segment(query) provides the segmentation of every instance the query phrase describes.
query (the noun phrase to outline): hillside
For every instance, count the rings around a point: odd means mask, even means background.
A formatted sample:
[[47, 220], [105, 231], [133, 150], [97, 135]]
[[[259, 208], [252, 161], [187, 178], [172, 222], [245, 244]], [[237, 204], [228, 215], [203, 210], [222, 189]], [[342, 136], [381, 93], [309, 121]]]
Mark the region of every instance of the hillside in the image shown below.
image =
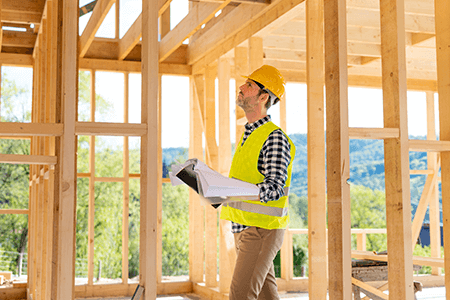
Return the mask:
[[[379, 140], [352, 140], [350, 142], [350, 183], [356, 185], [361, 185], [374, 190], [384, 191], [384, 156], [383, 141]], [[292, 180], [291, 192], [299, 196], [307, 196], [307, 138], [306, 134], [292, 134], [290, 136], [296, 147], [296, 156], [294, 162]], [[411, 175], [411, 197], [412, 213], [414, 214], [420, 198], [426, 177], [423, 175]], [[187, 159], [188, 152], [186, 148], [168, 148], [163, 150], [163, 159], [165, 166], [170, 166], [175, 159], [183, 161]], [[410, 152], [410, 168], [415, 170], [427, 168], [426, 153], [422, 152]], [[409, 137], [415, 139], [426, 139], [422, 136]], [[428, 220], [428, 212], [425, 218], [426, 223]], [[441, 204], [441, 221], [442, 219], [442, 202]]]

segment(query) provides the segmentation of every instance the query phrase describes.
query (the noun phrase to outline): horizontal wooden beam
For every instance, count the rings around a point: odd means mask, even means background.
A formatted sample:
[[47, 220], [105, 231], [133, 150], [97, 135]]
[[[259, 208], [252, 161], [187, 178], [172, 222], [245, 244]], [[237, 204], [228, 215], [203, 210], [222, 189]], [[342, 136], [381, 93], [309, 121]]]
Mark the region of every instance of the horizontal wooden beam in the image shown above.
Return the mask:
[[1, 16], [1, 21], [11, 23], [21, 23], [25, 24], [34, 23], [40, 23], [43, 9], [45, 4], [45, 0], [23, 0], [19, 1], [15, 0], [3, 0], [1, 4], [2, 13]]
[[410, 175], [429, 175], [434, 174], [434, 170], [410, 170]]
[[57, 162], [57, 157], [55, 156], [51, 156], [31, 155], [27, 155], [7, 154], [0, 154], [0, 163], [19, 164], [23, 164], [44, 165], [55, 165]]
[[349, 128], [349, 138], [352, 139], [377, 139], [398, 138], [399, 136], [399, 130], [396, 128]]
[[[405, 2], [405, 14], [417, 14], [430, 15], [434, 15], [434, 5], [433, 1], [423, 0], [409, 0]], [[373, 10], [375, 11], [380, 9], [380, 4], [378, 0], [347, 0], [347, 7], [352, 8], [361, 8], [369, 10]]]
[[410, 151], [425, 152], [433, 152], [450, 151], [450, 141], [444, 141], [424, 140], [409, 140], [409, 147]]
[[[360, 87], [381, 89], [381, 76], [357, 75], [348, 75], [348, 82], [349, 86], [354, 87]], [[437, 84], [436, 80], [432, 80], [420, 79], [409, 78], [407, 81], [408, 91], [437, 91]], [[306, 70], [293, 71], [285, 70], [280, 70], [284, 77], [287, 82], [291, 82], [306, 83]]]
[[37, 36], [37, 34], [33, 33], [17, 31], [7, 30], [3, 30], [3, 40], [2, 45], [5, 46], [14, 47], [18, 47], [33, 48], [35, 44]]
[[16, 11], [6, 11], [2, 12], [2, 21], [5, 22], [23, 24], [27, 24], [31, 23], [35, 24], [39, 24], [41, 20], [42, 14], [42, 12], [36, 13], [27, 12], [23, 13]]
[[17, 137], [42, 136], [61, 136], [63, 133], [63, 124], [45, 123], [24, 123], [6, 122], [2, 122], [0, 128], [0, 136]]
[[[131, 297], [133, 294], [137, 286], [135, 283], [131, 284], [125, 284], [120, 283], [120, 284], [89, 285], [75, 285], [75, 298], [79, 298], [96, 297], [100, 298], [119, 297]], [[171, 282], [163, 282], [157, 284], [157, 294], [185, 294], [193, 292], [192, 285], [194, 284], [190, 281], [173, 281]]]
[[75, 129], [75, 135], [83, 135], [110, 136], [141, 136], [147, 133], [147, 124], [116, 123], [90, 122], [76, 122]]
[[79, 40], [79, 53], [80, 57], [84, 57], [92, 42], [99, 28], [112, 6], [115, 2], [115, 0], [99, 0], [96, 5], [88, 22]]
[[28, 214], [29, 212], [29, 210], [27, 209], [0, 209], [0, 214]]
[[28, 67], [32, 67], [34, 62], [32, 55], [28, 54], [22, 54], [4, 53], [0, 53], [0, 64], [6, 66], [11, 66]]
[[[351, 230], [351, 234], [369, 234], [382, 233], [382, 234], [387, 232], [386, 230], [388, 229], [384, 228], [352, 228]], [[292, 235], [295, 234], [308, 234], [308, 229], [297, 229], [289, 228], [288, 231], [288, 233]]]
[[[141, 61], [125, 61], [101, 59], [93, 59], [81, 58], [79, 61], [79, 68], [82, 70], [91, 70], [115, 72], [122, 72], [141, 73]], [[182, 64], [164, 63], [160, 63], [159, 68], [159, 73], [166, 75], [180, 75], [187, 76], [191, 75], [191, 67], [188, 65]]]
[[[444, 267], [444, 259], [442, 258], [435, 258], [427, 257], [413, 256], [413, 265], [429, 266]], [[387, 261], [387, 259], [388, 255], [380, 254], [374, 254], [374, 253], [370, 251], [366, 251], [352, 250], [352, 258], [360, 259], [364, 259], [378, 261]]]
[[[109, 39], [99, 38], [95, 38], [92, 44], [84, 58], [102, 59], [109, 60], [118, 60], [119, 56], [119, 42], [115, 40]], [[179, 64], [186, 64], [187, 60], [186, 59], [187, 45], [182, 45], [172, 53], [168, 58], [164, 60], [164, 63]], [[125, 61], [141, 61], [141, 45], [139, 42], [134, 49], [130, 53], [127, 57]]]

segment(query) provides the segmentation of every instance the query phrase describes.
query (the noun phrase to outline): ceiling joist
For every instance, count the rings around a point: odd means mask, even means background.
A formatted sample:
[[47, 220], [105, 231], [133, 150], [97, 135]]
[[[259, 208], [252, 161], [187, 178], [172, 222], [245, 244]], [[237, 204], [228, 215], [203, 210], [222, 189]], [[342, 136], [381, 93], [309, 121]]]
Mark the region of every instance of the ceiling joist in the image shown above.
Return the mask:
[[80, 57], [84, 57], [94, 39], [95, 35], [112, 6], [115, 2], [115, 0], [99, 0], [96, 5], [88, 22], [80, 38], [79, 43], [79, 53]]
[[41, 19], [42, 12], [45, 4], [45, 0], [23, 0], [19, 1], [15, 0], [3, 0], [1, 4], [1, 8], [2, 12], [1, 17], [1, 22], [30, 24], [31, 23], [39, 23]]
[[139, 42], [142, 36], [142, 14], [140, 14], [136, 20], [119, 42], [119, 60], [124, 60]]
[[[193, 74], [200, 72], [208, 65], [229, 51], [260, 31], [293, 8], [305, 1], [303, 0], [278, 0], [261, 10], [252, 17], [249, 15], [240, 15], [240, 19], [236, 19], [237, 15], [235, 12], [245, 4], [242, 4], [223, 19], [230, 29], [237, 23], [241, 25], [233, 35], [228, 34], [229, 31], [228, 27], [224, 32], [218, 31], [213, 32], [211, 28], [202, 38], [215, 43], [209, 44], [211, 48], [205, 45], [198, 44], [194, 47], [190, 46], [188, 50], [188, 63], [196, 62], [193, 66]], [[253, 8], [248, 6], [247, 13]], [[242, 20], [249, 20], [249, 22], [242, 22]], [[199, 47], [204, 47], [201, 52]], [[199, 38], [196, 43], [201, 39]]]
[[219, 4], [211, 3], [196, 3], [190, 10], [188, 14], [174, 29], [167, 33], [160, 43], [160, 54], [159, 61], [163, 61], [184, 42], [183, 41], [193, 35], [204, 24], [214, 17], [217, 12], [229, 4], [230, 0], [225, 0]]

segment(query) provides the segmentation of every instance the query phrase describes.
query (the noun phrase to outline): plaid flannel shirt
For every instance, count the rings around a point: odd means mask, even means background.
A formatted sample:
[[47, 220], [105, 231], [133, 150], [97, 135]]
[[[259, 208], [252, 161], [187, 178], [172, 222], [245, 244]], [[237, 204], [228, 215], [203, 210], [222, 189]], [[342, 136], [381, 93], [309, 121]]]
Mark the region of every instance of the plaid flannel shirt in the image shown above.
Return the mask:
[[[277, 200], [285, 194], [283, 189], [288, 176], [287, 169], [291, 159], [290, 152], [290, 145], [286, 136], [281, 130], [277, 129], [269, 135], [260, 152], [258, 160], [258, 171], [265, 176], [264, 181], [256, 185], [260, 188], [260, 202], [265, 203]], [[272, 120], [269, 115], [251, 124], [246, 123], [242, 144], [243, 145], [252, 132], [257, 128]], [[232, 233], [238, 233], [249, 227], [244, 225], [232, 222]]]

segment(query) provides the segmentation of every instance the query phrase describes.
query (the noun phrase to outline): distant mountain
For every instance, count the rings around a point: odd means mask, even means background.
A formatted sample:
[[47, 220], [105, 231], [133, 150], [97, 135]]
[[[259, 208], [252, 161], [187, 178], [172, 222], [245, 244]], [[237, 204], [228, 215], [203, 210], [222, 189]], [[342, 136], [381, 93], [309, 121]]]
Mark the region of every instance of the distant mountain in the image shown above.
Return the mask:
[[[350, 178], [349, 183], [357, 185], [362, 185], [375, 190], [385, 191], [384, 162], [384, 149], [382, 140], [352, 139], [350, 142]], [[307, 196], [307, 134], [292, 134], [290, 136], [296, 147], [296, 154], [294, 162], [291, 188], [291, 192], [299, 196]], [[415, 213], [426, 179], [426, 175], [411, 175], [411, 197], [412, 213]], [[187, 159], [188, 153], [187, 148], [169, 148], [163, 150], [163, 160], [166, 165], [170, 165], [175, 159], [179, 158], [183, 161]], [[414, 170], [425, 169], [427, 168], [426, 152], [410, 152], [410, 168]], [[423, 136], [411, 136], [410, 139], [427, 139]], [[425, 222], [429, 222], [428, 211], [425, 217]], [[441, 208], [441, 222], [442, 220], [442, 201], [440, 198]]]

